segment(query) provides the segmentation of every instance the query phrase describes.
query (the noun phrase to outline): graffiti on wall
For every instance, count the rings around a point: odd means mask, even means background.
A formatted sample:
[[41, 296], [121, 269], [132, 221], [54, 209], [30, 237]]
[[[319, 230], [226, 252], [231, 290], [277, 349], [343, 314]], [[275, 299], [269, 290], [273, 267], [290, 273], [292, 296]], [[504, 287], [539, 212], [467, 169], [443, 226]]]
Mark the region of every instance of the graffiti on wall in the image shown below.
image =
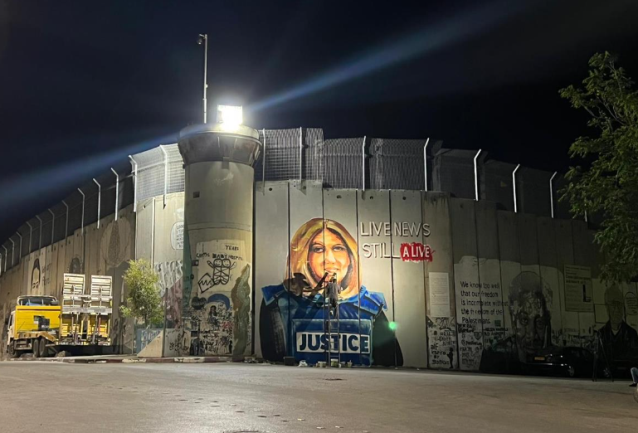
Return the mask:
[[[150, 328], [148, 329], [137, 329], [135, 343], [136, 353], [140, 354], [145, 348], [162, 334], [162, 329], [154, 329]], [[161, 356], [161, 353], [153, 355], [157, 356]]]
[[250, 284], [251, 268], [245, 257], [245, 247], [243, 241], [231, 240], [215, 240], [197, 243], [196, 258], [192, 261], [194, 284], [190, 300], [190, 322], [191, 336], [189, 353], [196, 355], [223, 355], [244, 356], [250, 337], [250, 298], [251, 288]]
[[160, 294], [166, 307], [166, 315], [167, 327], [171, 328], [180, 325], [181, 321], [182, 302], [183, 290], [183, 268], [181, 260], [167, 262], [155, 263], [155, 270], [159, 276]]
[[[340, 354], [342, 362], [367, 365], [373, 363], [383, 365], [403, 365], [401, 349], [384, 311], [388, 306], [382, 293], [370, 291], [360, 283], [361, 273], [358, 261], [358, 244], [343, 225], [334, 220], [314, 218], [301, 225], [292, 237], [282, 283], [262, 288], [263, 298], [259, 325], [263, 358], [273, 361], [281, 361], [284, 356], [293, 356], [298, 360], [304, 360], [312, 364], [326, 360], [327, 354]], [[324, 295], [328, 289], [328, 281], [334, 277], [334, 306], [328, 309], [329, 297]], [[326, 332], [329, 325], [330, 333]]]
[[170, 234], [171, 244], [172, 248], [176, 250], [183, 250], [184, 246], [184, 207], [178, 208], [175, 212], [176, 221], [173, 225], [171, 229], [171, 236]]
[[427, 325], [429, 345], [428, 350], [428, 360], [430, 368], [443, 369], [455, 369], [458, 365], [457, 354], [456, 322], [454, 317], [437, 317], [435, 318], [427, 317]]

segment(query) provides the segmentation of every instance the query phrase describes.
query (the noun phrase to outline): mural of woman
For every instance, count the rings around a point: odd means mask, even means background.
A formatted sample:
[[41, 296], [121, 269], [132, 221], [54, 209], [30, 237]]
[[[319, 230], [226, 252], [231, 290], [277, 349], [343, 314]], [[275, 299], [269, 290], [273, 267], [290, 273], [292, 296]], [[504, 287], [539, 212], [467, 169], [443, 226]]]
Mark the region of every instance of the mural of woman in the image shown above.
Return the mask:
[[[315, 217], [303, 224], [292, 237], [286, 269], [282, 284], [262, 288], [264, 299], [261, 306], [260, 325], [261, 346], [264, 359], [278, 362], [285, 356], [293, 356], [298, 360], [305, 360], [310, 363], [326, 360], [326, 353], [329, 347], [333, 358], [340, 352], [342, 362], [350, 361], [354, 364], [403, 365], [401, 350], [384, 312], [388, 307], [382, 293], [368, 291], [359, 281], [358, 248], [355, 239], [339, 222]], [[331, 278], [335, 275], [340, 288], [337, 319], [332, 317], [330, 337], [324, 332], [325, 318], [329, 313], [325, 306], [323, 277], [327, 272]]]

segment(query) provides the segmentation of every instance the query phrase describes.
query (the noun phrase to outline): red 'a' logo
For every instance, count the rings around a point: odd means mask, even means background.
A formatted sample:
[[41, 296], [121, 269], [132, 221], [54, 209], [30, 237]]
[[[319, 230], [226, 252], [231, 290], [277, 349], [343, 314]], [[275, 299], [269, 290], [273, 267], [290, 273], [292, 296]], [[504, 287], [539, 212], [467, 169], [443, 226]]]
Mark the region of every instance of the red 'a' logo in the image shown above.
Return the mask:
[[433, 259], [432, 254], [433, 252], [430, 246], [417, 242], [410, 243], [405, 243], [401, 244], [400, 254], [402, 261], [421, 262], [425, 261], [432, 262]]

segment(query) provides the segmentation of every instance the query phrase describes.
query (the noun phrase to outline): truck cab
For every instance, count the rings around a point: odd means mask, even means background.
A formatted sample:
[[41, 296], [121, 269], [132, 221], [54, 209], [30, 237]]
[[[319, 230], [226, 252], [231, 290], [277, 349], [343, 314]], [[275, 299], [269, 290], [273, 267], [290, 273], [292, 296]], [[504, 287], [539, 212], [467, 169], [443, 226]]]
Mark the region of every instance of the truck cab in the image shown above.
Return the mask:
[[62, 309], [57, 299], [52, 296], [19, 296], [16, 302], [16, 306], [10, 314], [7, 339], [7, 352], [13, 357], [19, 352], [32, 351], [36, 357], [45, 356], [49, 353], [48, 346], [57, 343]]

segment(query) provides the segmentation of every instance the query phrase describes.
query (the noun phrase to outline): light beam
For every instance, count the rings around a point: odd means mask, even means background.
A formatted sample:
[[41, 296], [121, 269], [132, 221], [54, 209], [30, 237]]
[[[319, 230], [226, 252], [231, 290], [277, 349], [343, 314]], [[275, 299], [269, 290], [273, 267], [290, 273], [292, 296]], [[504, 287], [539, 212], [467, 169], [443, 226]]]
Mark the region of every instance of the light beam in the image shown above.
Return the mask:
[[385, 44], [374, 51], [352, 59], [342, 64], [290, 89], [257, 102], [246, 108], [249, 111], [257, 111], [272, 107], [283, 103], [308, 96], [354, 79], [411, 59], [422, 56], [478, 34], [483, 33], [512, 15], [520, 13], [527, 2], [523, 0], [512, 2], [495, 2], [463, 12], [442, 23], [434, 24], [414, 33], [407, 35], [396, 41]]

